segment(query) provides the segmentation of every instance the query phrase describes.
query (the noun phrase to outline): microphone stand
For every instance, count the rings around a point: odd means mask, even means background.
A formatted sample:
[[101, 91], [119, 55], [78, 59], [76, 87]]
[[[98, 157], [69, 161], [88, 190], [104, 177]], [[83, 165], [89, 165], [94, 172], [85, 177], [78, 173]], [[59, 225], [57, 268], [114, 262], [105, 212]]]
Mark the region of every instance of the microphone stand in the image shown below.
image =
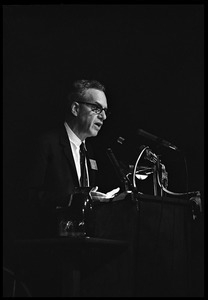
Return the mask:
[[[160, 178], [161, 164], [161, 162], [158, 156], [157, 155], [157, 160], [155, 164], [154, 163], [153, 172], [153, 186], [154, 196], [158, 196], [158, 178]], [[163, 197], [164, 195], [163, 186], [161, 183], [160, 190], [160, 196]]]
[[157, 177], [158, 167], [156, 163], [153, 168], [153, 190], [154, 196], [157, 196], [158, 195], [157, 186]]

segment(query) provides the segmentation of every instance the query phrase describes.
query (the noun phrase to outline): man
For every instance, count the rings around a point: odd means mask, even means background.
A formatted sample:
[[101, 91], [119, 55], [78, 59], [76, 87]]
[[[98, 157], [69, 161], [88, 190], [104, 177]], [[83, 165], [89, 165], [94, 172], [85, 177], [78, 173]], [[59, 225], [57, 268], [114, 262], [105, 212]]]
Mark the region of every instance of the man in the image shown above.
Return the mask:
[[[96, 174], [99, 170], [91, 148], [87, 140], [88, 137], [96, 137], [107, 117], [108, 113], [108, 109], [104, 86], [96, 80], [79, 80], [74, 83], [73, 89], [69, 95], [67, 104], [65, 121], [62, 128], [43, 135], [40, 140], [37, 158], [35, 165], [35, 170], [33, 173], [30, 186], [30, 194], [31, 202], [43, 212], [38, 212], [38, 219], [42, 215], [48, 225], [43, 225], [51, 229], [49, 218], [55, 219], [54, 212], [57, 207], [66, 207], [71, 205], [72, 199], [76, 188], [87, 186], [92, 187], [91, 194], [91, 199], [103, 201], [108, 200], [118, 189], [109, 194], [105, 194], [97, 191], [96, 182]], [[85, 150], [86, 156], [83, 166], [85, 181], [85, 185], [81, 182], [80, 147], [82, 143]]]
[[[80, 80], [74, 83], [74, 87], [69, 95], [67, 103], [65, 120], [62, 127], [43, 135], [40, 140], [33, 174], [30, 182], [30, 203], [32, 203], [29, 230], [28, 234], [29, 238], [34, 237], [52, 237], [65, 234], [60, 234], [60, 224], [64, 223], [66, 225], [72, 222], [65, 222], [65, 212], [71, 212], [74, 205], [80, 199], [78, 191], [88, 187], [91, 199], [95, 201], [107, 201], [117, 193], [119, 188], [113, 190], [105, 194], [97, 190], [96, 181], [96, 175], [98, 171], [98, 166], [87, 138], [97, 136], [107, 117], [108, 113], [108, 109], [104, 86], [96, 81]], [[58, 294], [57, 275], [59, 278], [59, 267], [56, 257], [54, 260], [53, 251], [40, 254], [44, 257], [45, 274], [43, 271], [40, 281], [44, 283], [44, 290], [46, 289], [46, 293], [54, 289]], [[103, 266], [99, 269], [99, 273], [95, 273], [95, 278], [91, 279], [89, 271], [85, 282], [82, 283], [84, 293], [92, 292], [97, 289], [101, 294], [107, 291], [104, 283], [107, 278], [111, 278], [115, 281], [121, 275], [115, 275], [117, 268], [115, 270], [110, 266]], [[106, 216], [110, 214], [104, 210], [103, 218], [102, 216], [102, 209], [95, 218], [101, 221], [96, 228], [98, 227], [99, 236], [103, 236], [103, 229], [106, 225], [103, 219], [111, 220], [111, 214], [107, 219]], [[88, 275], [92, 286], [97, 276], [98, 282], [98, 288], [91, 287], [88, 292]], [[85, 260], [85, 270], [95, 268], [91, 264], [91, 260]], [[85, 150], [86, 154], [84, 164], [81, 160], [82, 155], [80, 151], [81, 144]], [[67, 233], [65, 235], [75, 233], [67, 228], [62, 231]], [[32, 270], [39, 268], [37, 263], [32, 264]], [[76, 231], [75, 234], [82, 234], [82, 231]], [[45, 282], [46, 281], [50, 287], [46, 287]], [[55, 284], [51, 284], [54, 279]], [[117, 264], [121, 265], [120, 260]], [[117, 290], [116, 284], [114, 289]]]

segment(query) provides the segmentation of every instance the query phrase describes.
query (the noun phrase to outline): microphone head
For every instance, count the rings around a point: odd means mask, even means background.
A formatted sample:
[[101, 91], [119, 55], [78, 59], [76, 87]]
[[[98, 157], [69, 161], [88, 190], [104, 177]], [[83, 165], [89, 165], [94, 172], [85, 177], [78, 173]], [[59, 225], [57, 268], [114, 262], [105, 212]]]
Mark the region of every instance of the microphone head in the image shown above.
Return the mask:
[[125, 140], [123, 137], [118, 137], [117, 142], [121, 144], [122, 145]]

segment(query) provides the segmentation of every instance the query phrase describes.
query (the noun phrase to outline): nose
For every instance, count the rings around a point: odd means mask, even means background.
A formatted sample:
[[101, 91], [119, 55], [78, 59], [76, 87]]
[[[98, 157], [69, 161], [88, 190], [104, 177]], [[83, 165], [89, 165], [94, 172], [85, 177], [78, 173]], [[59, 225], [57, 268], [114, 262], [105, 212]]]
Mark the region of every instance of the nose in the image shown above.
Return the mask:
[[103, 110], [98, 116], [101, 120], [105, 120], [107, 117], [105, 111]]

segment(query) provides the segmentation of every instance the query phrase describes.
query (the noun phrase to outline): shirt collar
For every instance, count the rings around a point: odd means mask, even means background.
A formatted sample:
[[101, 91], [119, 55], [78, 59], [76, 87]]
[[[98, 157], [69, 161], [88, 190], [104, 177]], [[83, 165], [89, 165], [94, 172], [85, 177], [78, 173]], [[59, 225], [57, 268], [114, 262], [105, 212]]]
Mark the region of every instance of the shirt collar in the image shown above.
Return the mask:
[[[64, 122], [64, 125], [66, 129], [69, 140], [78, 148], [79, 148], [82, 142], [72, 130], [67, 123], [68, 122]], [[83, 141], [85, 149], [86, 151], [85, 141]]]

